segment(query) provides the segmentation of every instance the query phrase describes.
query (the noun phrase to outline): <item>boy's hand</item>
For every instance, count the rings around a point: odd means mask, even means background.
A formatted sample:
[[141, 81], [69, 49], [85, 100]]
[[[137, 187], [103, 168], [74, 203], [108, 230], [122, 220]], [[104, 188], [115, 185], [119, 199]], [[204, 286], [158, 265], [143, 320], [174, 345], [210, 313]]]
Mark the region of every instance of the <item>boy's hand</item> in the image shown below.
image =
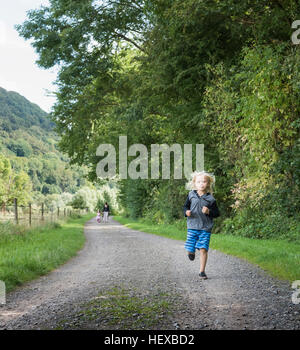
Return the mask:
[[202, 212], [202, 213], [207, 214], [209, 214], [209, 210], [208, 207], [204, 206], [203, 205]]
[[187, 210], [186, 213], [187, 216], [191, 216], [191, 211], [189, 210]]

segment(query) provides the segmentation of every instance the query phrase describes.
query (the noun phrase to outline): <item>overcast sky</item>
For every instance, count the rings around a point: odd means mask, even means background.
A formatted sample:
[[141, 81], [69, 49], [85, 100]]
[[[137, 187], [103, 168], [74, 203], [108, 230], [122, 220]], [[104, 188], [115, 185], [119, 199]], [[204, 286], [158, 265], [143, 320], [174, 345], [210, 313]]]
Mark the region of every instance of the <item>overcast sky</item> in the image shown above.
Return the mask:
[[47, 5], [49, 0], [0, 0], [0, 87], [10, 91], [16, 91], [25, 97], [30, 101], [38, 105], [48, 113], [55, 101], [55, 96], [49, 96], [49, 91], [55, 91], [55, 85], [52, 84], [56, 78], [55, 69], [45, 70], [38, 67], [35, 63], [37, 59], [37, 55], [29, 42], [20, 37], [14, 27], [15, 24], [21, 24], [26, 18], [26, 11], [38, 8], [42, 5]]

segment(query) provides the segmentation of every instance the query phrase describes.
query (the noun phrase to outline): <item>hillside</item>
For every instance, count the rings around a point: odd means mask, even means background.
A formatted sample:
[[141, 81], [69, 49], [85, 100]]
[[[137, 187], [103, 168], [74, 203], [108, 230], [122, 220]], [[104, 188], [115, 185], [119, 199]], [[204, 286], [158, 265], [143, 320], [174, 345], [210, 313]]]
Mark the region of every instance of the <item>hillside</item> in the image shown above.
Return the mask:
[[37, 126], [45, 130], [51, 130], [55, 124], [47, 118], [47, 113], [42, 110], [39, 106], [30, 102], [24, 97], [19, 94], [19, 93], [11, 91], [7, 91], [0, 87], [0, 115], [1, 129], [2, 129], [8, 132], [22, 128], [29, 128], [33, 126]]
[[59, 138], [57, 134], [53, 131], [54, 127], [54, 123], [50, 120], [47, 113], [38, 106], [32, 103], [18, 93], [9, 91], [0, 87], [0, 150], [1, 154], [9, 159], [13, 168], [17, 172], [24, 170], [29, 176], [33, 186], [33, 192], [44, 195], [53, 194], [59, 194], [65, 192], [74, 193], [82, 186], [86, 184], [84, 177], [85, 170], [81, 167], [73, 166], [69, 166], [69, 159], [58, 150], [57, 145]]

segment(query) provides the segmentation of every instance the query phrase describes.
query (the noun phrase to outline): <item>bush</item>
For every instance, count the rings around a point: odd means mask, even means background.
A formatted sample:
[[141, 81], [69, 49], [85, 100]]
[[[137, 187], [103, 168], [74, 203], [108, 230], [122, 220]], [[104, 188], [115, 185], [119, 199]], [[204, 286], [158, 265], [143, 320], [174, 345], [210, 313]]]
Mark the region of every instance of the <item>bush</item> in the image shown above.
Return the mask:
[[223, 233], [233, 235], [237, 235], [250, 238], [263, 239], [285, 239], [288, 241], [300, 241], [299, 233], [300, 224], [296, 217], [292, 218], [287, 217], [278, 212], [261, 212], [253, 211], [249, 214], [249, 210], [245, 209], [245, 210], [238, 212], [235, 216], [225, 219], [222, 223], [220, 230]]
[[71, 213], [70, 216], [70, 218], [75, 219], [80, 218], [83, 216], [81, 214], [75, 213]]

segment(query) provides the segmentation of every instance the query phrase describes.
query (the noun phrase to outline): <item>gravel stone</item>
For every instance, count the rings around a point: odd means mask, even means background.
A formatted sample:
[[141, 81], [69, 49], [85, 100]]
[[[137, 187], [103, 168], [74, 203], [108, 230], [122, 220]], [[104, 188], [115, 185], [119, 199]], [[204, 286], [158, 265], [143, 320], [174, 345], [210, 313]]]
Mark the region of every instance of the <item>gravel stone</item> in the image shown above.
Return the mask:
[[[292, 304], [293, 290], [289, 282], [275, 279], [256, 266], [242, 260], [211, 249], [209, 251], [206, 271], [208, 280], [199, 280], [199, 252], [193, 262], [189, 260], [184, 249], [184, 242], [142, 232], [130, 229], [111, 219], [107, 224], [96, 222], [96, 218], [92, 218], [85, 225], [84, 231], [86, 238], [85, 246], [76, 256], [52, 272], [18, 288], [6, 296], [6, 305], [0, 305], [0, 330], [29, 329], [56, 329], [62, 322], [67, 329], [78, 322], [77, 328], [81, 326], [79, 314], [82, 310], [82, 305], [99, 296], [99, 291], [116, 287], [124, 287], [146, 298], [163, 292], [167, 294], [170, 302], [175, 304], [179, 297], [180, 305], [177, 305], [171, 319], [158, 319], [159, 328], [165, 320], [167, 329], [194, 329], [300, 329], [300, 304]], [[92, 329], [104, 329], [108, 320], [99, 318], [89, 325]]]

